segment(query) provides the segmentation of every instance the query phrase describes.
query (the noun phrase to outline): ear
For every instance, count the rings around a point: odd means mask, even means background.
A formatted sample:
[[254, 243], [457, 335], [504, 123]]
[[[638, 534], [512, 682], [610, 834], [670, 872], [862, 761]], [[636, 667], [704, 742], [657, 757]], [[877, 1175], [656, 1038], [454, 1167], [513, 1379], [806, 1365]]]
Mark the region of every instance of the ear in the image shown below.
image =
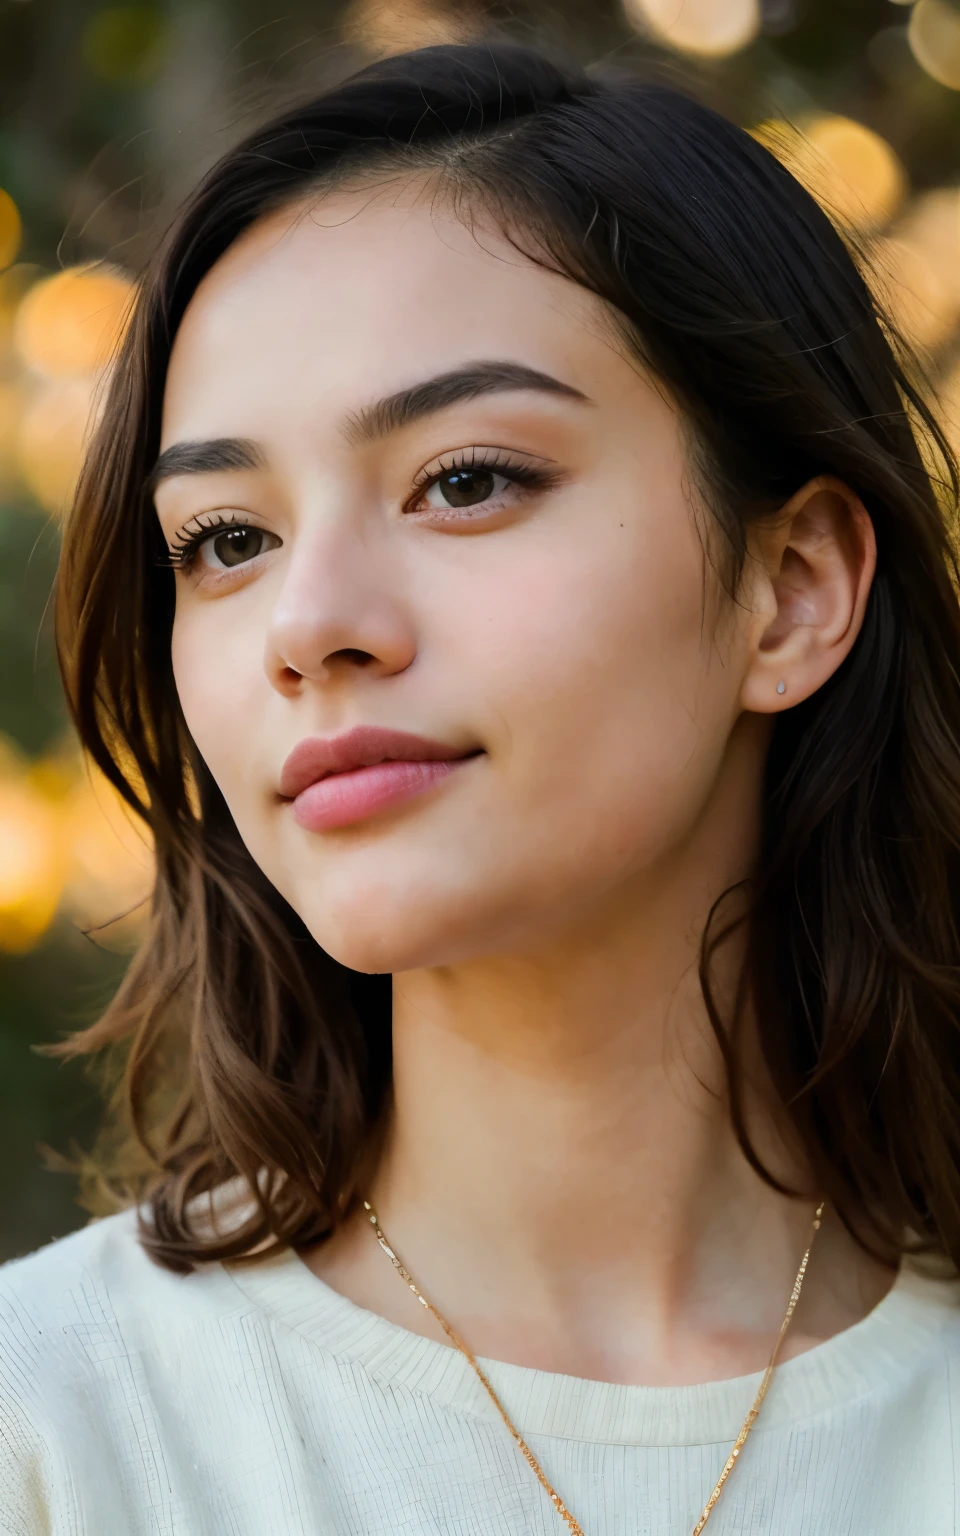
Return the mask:
[[852, 649], [861, 627], [876, 563], [876, 539], [871, 519], [859, 499], [842, 481], [826, 476], [810, 481], [791, 498], [775, 521], [757, 526], [750, 540], [754, 580], [749, 604], [756, 617], [741, 698], [743, 710], [772, 714], [810, 697], [837, 669]]

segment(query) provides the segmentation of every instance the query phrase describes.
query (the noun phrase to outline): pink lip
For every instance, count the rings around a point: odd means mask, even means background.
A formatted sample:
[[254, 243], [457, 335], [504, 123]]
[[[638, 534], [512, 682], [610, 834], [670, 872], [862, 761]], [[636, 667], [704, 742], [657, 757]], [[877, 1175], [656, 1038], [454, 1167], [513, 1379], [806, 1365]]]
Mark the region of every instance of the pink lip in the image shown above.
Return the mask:
[[359, 726], [334, 738], [307, 738], [291, 751], [281, 770], [279, 789], [281, 797], [292, 801], [293, 819], [306, 830], [319, 831], [345, 826], [424, 793], [474, 753], [405, 732], [370, 726]]

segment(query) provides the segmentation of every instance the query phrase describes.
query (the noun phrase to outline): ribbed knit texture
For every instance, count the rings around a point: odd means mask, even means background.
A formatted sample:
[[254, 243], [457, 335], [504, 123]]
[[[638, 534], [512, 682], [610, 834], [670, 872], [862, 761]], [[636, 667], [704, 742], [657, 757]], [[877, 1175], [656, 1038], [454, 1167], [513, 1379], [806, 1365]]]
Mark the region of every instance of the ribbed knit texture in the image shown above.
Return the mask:
[[[184, 1278], [164, 1271], [144, 1256], [130, 1211], [98, 1222], [0, 1270], [0, 1530], [7, 1536], [385, 1536], [563, 1536], [566, 1531], [461, 1355], [360, 1309], [320, 1282], [292, 1252], [241, 1270], [212, 1265]], [[865, 1321], [781, 1366], [749, 1443], [708, 1527], [709, 1536], [951, 1536], [959, 1530], [957, 1484], [960, 1348], [960, 1292], [906, 1273]], [[677, 1389], [602, 1384], [490, 1361], [483, 1363], [509, 1411], [588, 1536], [688, 1536], [754, 1395], [759, 1376]]]

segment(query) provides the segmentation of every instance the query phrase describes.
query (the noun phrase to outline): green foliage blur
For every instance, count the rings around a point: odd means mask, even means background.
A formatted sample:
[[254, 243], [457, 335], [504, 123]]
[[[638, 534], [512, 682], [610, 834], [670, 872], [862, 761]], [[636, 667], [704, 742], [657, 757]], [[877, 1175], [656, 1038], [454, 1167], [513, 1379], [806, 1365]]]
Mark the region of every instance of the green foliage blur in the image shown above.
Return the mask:
[[[762, 0], [760, 36], [730, 57], [706, 59], [672, 53], [638, 32], [619, 0], [398, 0], [394, 5], [371, 0], [286, 0], [281, 14], [265, 0], [175, 0], [109, 5], [89, 0], [0, 0], [0, 184], [20, 210], [25, 230], [18, 260], [47, 273], [69, 264], [104, 261], [134, 274], [182, 193], [254, 117], [381, 52], [479, 27], [552, 44], [584, 59], [656, 68], [669, 78], [692, 81], [716, 104], [747, 125], [772, 117], [829, 111], [854, 118], [880, 133], [904, 164], [913, 194], [960, 182], [960, 91], [938, 82], [920, 65], [908, 39], [911, 5], [888, 0]], [[87, 1220], [70, 1176], [45, 1169], [39, 1148], [90, 1144], [99, 1116], [98, 1095], [88, 1073], [41, 1057], [31, 1048], [90, 1021], [114, 988], [127, 958], [62, 913], [25, 954], [0, 954], [0, 1260], [29, 1250]], [[0, 479], [0, 734], [32, 760], [59, 749], [68, 730], [52, 648], [48, 598], [57, 555], [57, 521], [14, 482]], [[944, 371], [957, 361], [953, 335], [936, 358]], [[960, 0], [937, 0], [959, 20]]]

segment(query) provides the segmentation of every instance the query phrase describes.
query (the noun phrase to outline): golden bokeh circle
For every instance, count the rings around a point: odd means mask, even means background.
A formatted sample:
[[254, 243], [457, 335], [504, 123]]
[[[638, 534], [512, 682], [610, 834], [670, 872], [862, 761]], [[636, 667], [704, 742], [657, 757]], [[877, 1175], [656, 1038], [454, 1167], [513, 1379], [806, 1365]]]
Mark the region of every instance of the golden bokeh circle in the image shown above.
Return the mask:
[[86, 444], [94, 421], [97, 398], [97, 383], [90, 375], [49, 381], [26, 404], [20, 417], [17, 446], [17, 464], [22, 481], [43, 508], [54, 513], [66, 512], [72, 499]]
[[739, 51], [751, 43], [759, 33], [761, 20], [759, 0], [623, 0], [628, 20], [678, 51], [707, 58], [728, 56]]
[[935, 348], [949, 333], [956, 316], [955, 301], [929, 257], [920, 247], [908, 241], [885, 236], [872, 251], [873, 285], [882, 306], [896, 327], [911, 345], [926, 349]]
[[926, 73], [939, 83], [951, 89], [960, 90], [960, 13], [944, 0], [919, 0], [912, 11], [908, 27], [908, 40], [914, 56]]
[[4, 775], [0, 780], [0, 846], [4, 850], [0, 865], [0, 949], [16, 953], [29, 949], [48, 927], [57, 909], [64, 885], [66, 862], [57, 809], [31, 787], [24, 778]]
[[906, 191], [906, 176], [898, 157], [883, 137], [856, 120], [837, 115], [823, 115], [805, 123], [805, 137], [814, 150], [809, 171], [814, 187], [825, 204], [841, 223], [856, 229], [884, 226], [898, 209]]
[[25, 364], [53, 378], [92, 371], [107, 364], [119, 344], [133, 288], [126, 276], [106, 267], [72, 267], [34, 284], [22, 301], [14, 325], [14, 342]]

